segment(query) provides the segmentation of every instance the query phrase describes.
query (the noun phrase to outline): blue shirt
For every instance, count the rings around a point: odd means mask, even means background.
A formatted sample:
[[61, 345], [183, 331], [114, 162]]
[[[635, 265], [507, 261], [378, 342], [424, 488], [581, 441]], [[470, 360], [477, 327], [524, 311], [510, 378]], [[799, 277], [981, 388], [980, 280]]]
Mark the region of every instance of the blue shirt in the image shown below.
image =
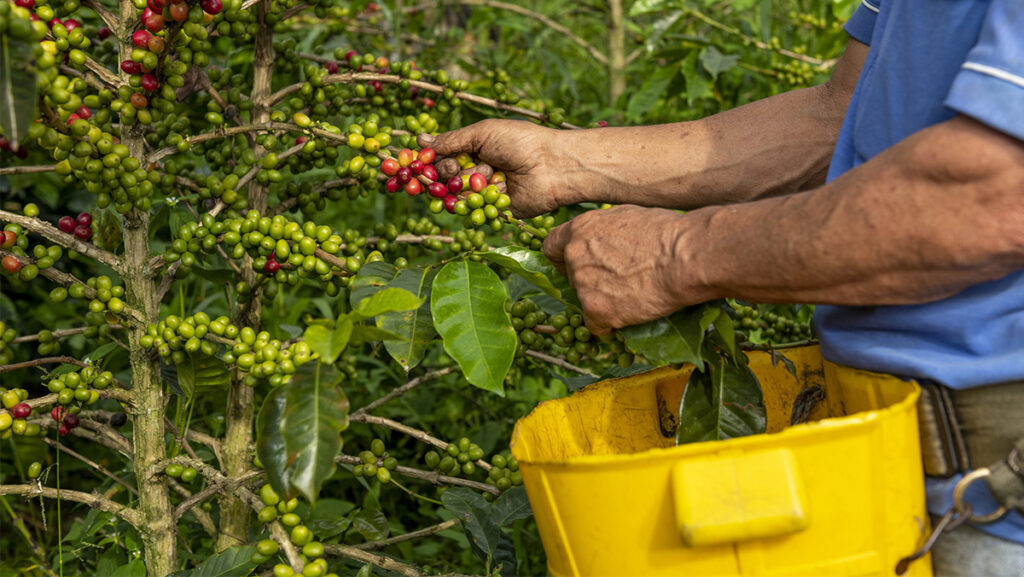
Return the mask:
[[[828, 180], [862, 164], [917, 131], [963, 114], [1024, 142], [1024, 0], [865, 0], [845, 26], [851, 37], [871, 46], [835, 148]], [[825, 357], [841, 364], [913, 378], [938, 382], [953, 388], [965, 388], [1024, 379], [1024, 269], [997, 280], [977, 285], [938, 302], [909, 306], [848, 307], [818, 306], [814, 320]], [[1001, 537], [1024, 544], [1024, 518], [1014, 512], [999, 523], [978, 527]], [[929, 508], [936, 513], [946, 512], [954, 479], [928, 479]], [[973, 507], [981, 513], [994, 509], [994, 502], [981, 484], [974, 484], [971, 493], [979, 493]]]

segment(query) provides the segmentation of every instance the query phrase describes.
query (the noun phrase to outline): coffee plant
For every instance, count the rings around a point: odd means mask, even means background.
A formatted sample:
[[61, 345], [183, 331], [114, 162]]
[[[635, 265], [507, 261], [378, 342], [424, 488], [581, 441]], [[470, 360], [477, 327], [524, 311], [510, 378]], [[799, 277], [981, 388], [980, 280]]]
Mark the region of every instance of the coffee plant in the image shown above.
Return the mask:
[[[810, 308], [720, 301], [686, 309], [666, 318], [597, 339], [584, 324], [575, 292], [540, 251], [546, 232], [591, 206], [570, 207], [525, 221], [514, 217], [504, 173], [465, 155], [442, 158], [416, 140], [490, 116], [517, 117], [567, 130], [619, 121], [667, 120], [705, 114], [764, 93], [820, 80], [838, 45], [830, 11], [809, 15], [793, 2], [794, 18], [813, 31], [828, 28], [813, 57], [692, 8], [664, 2], [608, 3], [610, 55], [594, 49], [601, 27], [585, 12], [565, 51], [583, 50], [607, 66], [604, 74], [565, 78], [605, 84], [598, 100], [568, 115], [555, 102], [573, 103], [582, 95], [521, 85], [504, 70], [516, 48], [495, 52], [495, 65], [449, 59], [443, 40], [455, 32], [480, 39], [488, 29], [513, 48], [532, 24], [557, 33], [566, 27], [533, 10], [490, 0], [420, 6], [314, 0], [0, 0], [0, 392], [0, 503], [4, 507], [0, 574], [195, 576], [488, 573], [539, 574], [545, 565], [517, 464], [507, 445], [513, 422], [537, 404], [603, 378], [624, 376], [665, 363], [697, 365], [681, 409], [680, 443], [763, 432], [759, 385], [745, 365], [744, 350], [808, 342]], [[684, 62], [628, 91], [626, 80], [647, 57]], [[641, 35], [624, 57], [626, 18]], [[770, 32], [773, 19], [762, 9], [759, 20]], [[744, 63], [767, 57], [767, 68]]]

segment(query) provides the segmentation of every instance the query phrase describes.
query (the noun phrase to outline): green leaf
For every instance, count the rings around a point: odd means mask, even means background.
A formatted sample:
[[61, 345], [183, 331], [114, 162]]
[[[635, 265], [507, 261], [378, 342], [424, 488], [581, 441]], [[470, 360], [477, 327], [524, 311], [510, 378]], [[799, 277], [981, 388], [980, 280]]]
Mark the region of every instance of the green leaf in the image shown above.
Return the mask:
[[373, 574], [373, 564], [366, 563], [360, 568], [355, 577], [371, 577]]
[[333, 330], [321, 325], [311, 325], [304, 331], [304, 338], [312, 350], [321, 356], [321, 362], [332, 365], [347, 345], [351, 336], [353, 328], [352, 318], [348, 314], [344, 314], [339, 317]]
[[613, 365], [599, 377], [595, 377], [587, 375], [583, 375], [576, 377], [566, 377], [552, 371], [549, 373], [554, 377], [566, 384], [567, 388], [573, 392], [577, 391], [593, 383], [609, 379], [626, 377], [651, 370], [653, 367], [640, 363], [635, 363], [627, 367], [621, 367], [617, 365]]
[[431, 286], [437, 273], [436, 269], [430, 267], [421, 269], [402, 269], [388, 286], [404, 289], [424, 300], [424, 304], [413, 310], [383, 314], [376, 318], [377, 327], [393, 333], [399, 338], [384, 340], [385, 348], [394, 360], [400, 364], [407, 372], [419, 364], [423, 358], [428, 344], [437, 334], [434, 328], [429, 302]]
[[735, 66], [739, 59], [739, 55], [728, 55], [722, 54], [713, 44], [701, 52], [699, 59], [705, 70], [711, 75], [712, 79], [717, 79], [718, 75], [730, 69]]
[[426, 300], [406, 290], [395, 287], [387, 287], [358, 302], [354, 312], [364, 318], [371, 318], [385, 313], [415, 310], [423, 304]]
[[658, 68], [644, 83], [642, 87], [630, 98], [627, 108], [627, 118], [631, 120], [639, 120], [649, 113], [651, 109], [655, 107], [659, 99], [664, 95], [677, 72], [675, 68], [667, 66]]
[[703, 367], [703, 360], [700, 353], [704, 335], [707, 325], [702, 323], [705, 311], [703, 306], [695, 306], [679, 311], [668, 317], [642, 324], [627, 327], [619, 331], [624, 338], [628, 349], [654, 362], [663, 363], [692, 363], [699, 368]]
[[731, 357], [736, 357], [737, 353], [736, 344], [736, 333], [733, 319], [728, 313], [723, 310], [713, 322], [715, 331], [720, 338], [726, 349]]
[[354, 309], [360, 301], [371, 296], [387, 286], [396, 276], [398, 269], [392, 264], [382, 261], [364, 264], [356, 275], [351, 281], [350, 288], [350, 306]]
[[389, 340], [400, 339], [400, 335], [384, 330], [372, 325], [357, 324], [353, 326], [350, 340], [350, 344], [356, 345], [368, 342], [385, 341]]
[[119, 350], [119, 345], [115, 342], [109, 342], [97, 348], [83, 359], [84, 362], [95, 361], [101, 360], [115, 351]]
[[127, 564], [121, 566], [109, 577], [146, 577], [146, 570], [144, 562], [142, 560], [136, 559]]
[[437, 331], [442, 336], [445, 350], [456, 361], [471, 384], [504, 396], [503, 381], [511, 365], [517, 344], [517, 340], [506, 305], [508, 298], [506, 287], [499, 277], [485, 265], [469, 261], [450, 262], [441, 269], [434, 281], [431, 294], [431, 310]]
[[698, 52], [695, 50], [690, 52], [681, 65], [681, 70], [686, 82], [686, 90], [687, 102], [690, 106], [697, 100], [714, 97], [714, 93], [712, 89], [713, 79], [708, 76], [698, 65]]
[[342, 534], [347, 530], [352, 521], [348, 514], [356, 507], [353, 503], [336, 499], [320, 499], [313, 506], [306, 524], [319, 540], [326, 540]]
[[264, 468], [268, 481], [277, 493], [281, 495], [288, 493], [288, 458], [281, 429], [286, 407], [285, 387], [278, 387], [270, 392], [265, 399], [256, 417], [256, 444], [257, 454]]
[[208, 558], [192, 570], [173, 572], [169, 577], [247, 577], [257, 565], [251, 559], [256, 550], [256, 546], [249, 545], [230, 548]]
[[681, 10], [676, 10], [655, 22], [651, 27], [651, 29], [644, 42], [645, 50], [649, 53], [653, 51], [662, 37], [685, 13]]
[[518, 486], [505, 492], [496, 500], [491, 505], [495, 520], [499, 526], [504, 527], [509, 525], [516, 520], [528, 518], [533, 515], [531, 507], [524, 487]]
[[482, 257], [525, 279], [547, 294], [563, 303], [579, 308], [580, 304], [566, 277], [559, 272], [543, 253], [516, 246], [508, 246], [481, 253]]
[[0, 130], [15, 147], [26, 134], [35, 115], [37, 95], [37, 72], [31, 42], [16, 39], [6, 34], [0, 34]]
[[364, 537], [369, 540], [381, 540], [387, 538], [390, 530], [388, 521], [375, 498], [368, 494], [364, 501], [364, 505], [362, 509], [358, 511], [353, 520], [353, 527]]
[[288, 466], [288, 487], [284, 494], [291, 498], [297, 492], [314, 502], [324, 481], [333, 475], [336, 467], [334, 459], [341, 449], [342, 443], [340, 434], [348, 425], [348, 401], [337, 385], [322, 383], [318, 373], [314, 378], [296, 379], [287, 385], [279, 388], [284, 396], [284, 414], [279, 427], [280, 433], [283, 437]]
[[216, 357], [198, 353], [196, 354], [186, 355], [186, 360], [182, 363], [176, 364], [178, 384], [186, 398], [192, 398], [198, 389], [226, 388], [230, 381], [230, 373], [224, 363]]
[[709, 359], [705, 372], [694, 370], [684, 391], [681, 403], [677, 444], [728, 439], [764, 433], [766, 426], [766, 416], [761, 388], [756, 377], [742, 358], [737, 362], [730, 362], [725, 356], [714, 360]]
[[480, 494], [470, 489], [460, 487], [447, 489], [441, 497], [445, 507], [450, 511], [461, 521], [472, 544], [479, 548], [487, 557], [485, 561], [494, 559], [499, 547], [499, 541], [501, 537], [500, 526], [496, 520], [493, 512], [487, 503]]

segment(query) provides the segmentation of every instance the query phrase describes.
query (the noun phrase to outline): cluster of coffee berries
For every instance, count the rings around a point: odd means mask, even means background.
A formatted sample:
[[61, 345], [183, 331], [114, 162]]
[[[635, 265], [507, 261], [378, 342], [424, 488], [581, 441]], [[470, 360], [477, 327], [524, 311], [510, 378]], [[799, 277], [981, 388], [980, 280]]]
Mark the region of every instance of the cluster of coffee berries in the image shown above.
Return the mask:
[[262, 379], [267, 379], [274, 387], [289, 382], [297, 367], [313, 359], [309, 345], [302, 340], [286, 346], [279, 340], [272, 339], [267, 331], [256, 332], [250, 327], [238, 328], [225, 315], [212, 320], [204, 311], [183, 318], [172, 315], [147, 328], [147, 333], [139, 340], [142, 347], [156, 350], [162, 359], [178, 364], [184, 362], [189, 354], [202, 354], [219, 357], [226, 365], [232, 366], [246, 374], [246, 383], [253, 386]]
[[0, 365], [8, 364], [13, 360], [14, 354], [13, 348], [10, 345], [17, 335], [13, 327], [7, 327], [5, 321], [0, 321]]
[[24, 436], [38, 436], [42, 433], [42, 429], [38, 423], [30, 423], [26, 420], [31, 416], [33, 409], [26, 401], [29, 395], [25, 389], [19, 388], [15, 389], [0, 389], [0, 402], [6, 410], [0, 412], [0, 440], [7, 439], [13, 435]]
[[520, 343], [527, 348], [538, 350], [551, 350], [565, 355], [566, 360], [572, 363], [578, 363], [584, 356], [596, 357], [599, 351], [598, 342], [583, 323], [582, 314], [561, 312], [550, 316], [539, 307], [533, 300], [527, 298], [516, 301], [511, 307], [512, 325], [518, 331]]
[[[58, 422], [58, 435], [65, 436], [80, 425], [80, 418], [77, 412], [67, 409], [61, 405], [55, 405], [51, 410], [50, 414], [53, 421]], [[72, 407], [73, 409], [78, 407]]]
[[737, 321], [736, 328], [748, 342], [756, 343], [783, 344], [810, 340], [813, 336], [810, 320], [813, 308], [808, 306], [763, 304], [751, 306], [733, 302], [733, 308]]
[[463, 436], [457, 442], [449, 443], [442, 453], [432, 450], [427, 452], [424, 457], [425, 462], [428, 468], [450, 476], [457, 476], [461, 473], [468, 475], [473, 474], [478, 467], [475, 462], [484, 456], [483, 450], [469, 439]]
[[58, 221], [58, 228], [65, 233], [72, 234], [81, 241], [89, 241], [93, 235], [92, 228], [93, 218], [89, 212], [81, 212], [76, 216], [64, 215]]
[[177, 463], [168, 464], [164, 471], [167, 476], [173, 478], [177, 478], [186, 483], [190, 483], [196, 479], [198, 475], [198, 471], [194, 468], [189, 466], [185, 466]]
[[114, 380], [113, 374], [108, 371], [100, 371], [93, 367], [84, 367], [76, 371], [60, 374], [47, 382], [47, 387], [50, 392], [58, 395], [56, 403], [75, 413], [81, 406], [95, 403], [100, 397], [100, 392], [110, 387]]
[[392, 473], [398, 466], [398, 460], [391, 456], [387, 451], [384, 441], [378, 438], [371, 440], [370, 449], [359, 452], [359, 457], [362, 463], [357, 465], [353, 468], [353, 474], [357, 476], [371, 477], [375, 477], [382, 483], [387, 483], [391, 481]]
[[[298, 500], [294, 498], [287, 500], [282, 499], [269, 484], [264, 484], [259, 491], [259, 496], [264, 506], [258, 513], [257, 517], [261, 523], [270, 523], [277, 520], [288, 529], [289, 540], [300, 550], [303, 566], [301, 574], [305, 577], [338, 577], [332, 573], [327, 573], [327, 564], [324, 558], [324, 548], [321, 542], [315, 540], [312, 531], [302, 523], [302, 518], [295, 512], [298, 506]], [[258, 542], [251, 560], [257, 564], [261, 564], [270, 560], [278, 553], [279, 544], [271, 539], [265, 539]], [[292, 568], [285, 564], [278, 564], [273, 567], [274, 577], [290, 577], [295, 574]]]
[[[487, 483], [493, 485], [501, 491], [505, 491], [515, 486], [520, 486], [523, 482], [518, 463], [514, 456], [506, 453], [495, 455], [491, 460], [492, 467], [488, 474]], [[485, 499], [493, 500], [493, 495], [489, 494], [485, 494]]]

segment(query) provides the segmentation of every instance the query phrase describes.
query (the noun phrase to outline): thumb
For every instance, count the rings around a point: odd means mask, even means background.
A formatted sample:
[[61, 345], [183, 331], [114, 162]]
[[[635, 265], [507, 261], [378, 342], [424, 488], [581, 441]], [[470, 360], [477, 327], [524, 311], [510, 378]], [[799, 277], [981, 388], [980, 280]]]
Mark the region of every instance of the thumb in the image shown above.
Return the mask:
[[418, 144], [422, 147], [432, 147], [440, 156], [449, 156], [464, 152], [476, 154], [482, 145], [482, 134], [475, 124], [461, 129], [439, 134], [435, 136], [424, 133], [417, 136]]
[[570, 239], [569, 223], [565, 223], [550, 230], [543, 242], [542, 250], [544, 254], [549, 260], [563, 275], [568, 276], [567, 268], [564, 256], [565, 247]]

